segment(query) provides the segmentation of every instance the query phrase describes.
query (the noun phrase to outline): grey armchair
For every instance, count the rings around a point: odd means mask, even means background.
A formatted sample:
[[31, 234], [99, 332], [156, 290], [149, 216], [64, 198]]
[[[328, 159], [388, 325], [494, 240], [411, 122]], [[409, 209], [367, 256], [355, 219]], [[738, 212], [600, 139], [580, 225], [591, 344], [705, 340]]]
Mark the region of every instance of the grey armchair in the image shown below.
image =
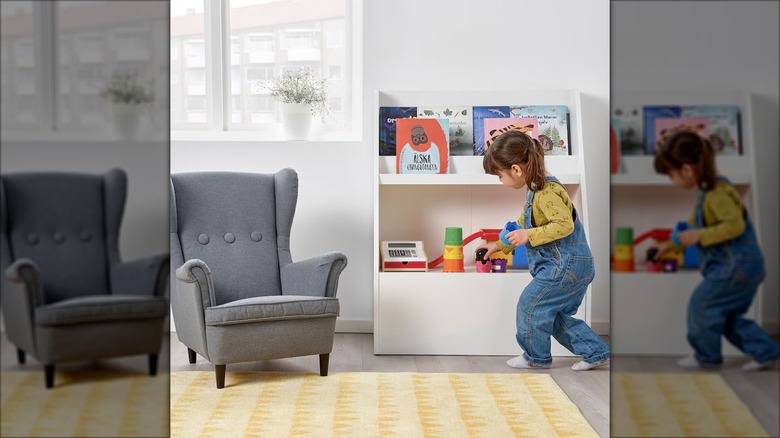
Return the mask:
[[197, 353], [215, 365], [217, 388], [224, 388], [226, 364], [233, 363], [319, 354], [321, 375], [326, 376], [339, 306], [336, 296], [339, 277], [347, 263], [347, 257], [337, 251], [293, 263], [290, 251], [290, 235], [298, 194], [298, 176], [293, 169], [284, 169], [274, 174], [215, 172], [180, 173], [171, 175], [171, 256], [173, 267], [171, 305], [178, 338], [188, 349], [190, 363], [195, 363]]
[[127, 263], [121, 263], [118, 247], [120, 224], [125, 205], [127, 178], [124, 170], [114, 169], [102, 175], [48, 172], [5, 174], [0, 179], [0, 260], [2, 266], [2, 308], [8, 340], [17, 347], [18, 361], [23, 364], [28, 353], [44, 364], [46, 388], [54, 387], [55, 363], [142, 354], [149, 355], [149, 374], [155, 375], [169, 306], [165, 292], [168, 284], [169, 254], [158, 255]]

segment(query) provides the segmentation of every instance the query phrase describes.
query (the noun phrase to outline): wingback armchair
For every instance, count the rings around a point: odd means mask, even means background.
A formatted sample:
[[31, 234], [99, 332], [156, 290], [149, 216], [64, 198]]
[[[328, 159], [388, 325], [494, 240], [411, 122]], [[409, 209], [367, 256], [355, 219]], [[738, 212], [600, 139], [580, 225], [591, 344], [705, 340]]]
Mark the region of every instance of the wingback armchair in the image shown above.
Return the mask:
[[149, 355], [149, 374], [155, 376], [169, 308], [166, 293], [169, 271], [169, 257], [167, 253], [124, 263], [120, 260], [119, 245], [120, 224], [125, 207], [127, 176], [123, 170], [115, 169], [101, 175], [53, 172], [7, 173], [0, 178], [0, 262], [2, 266], [2, 308], [7, 337], [17, 348], [17, 360], [23, 364], [28, 353], [44, 364], [46, 388], [54, 387], [55, 363], [142, 354]]
[[298, 195], [298, 175], [289, 167], [274, 174], [223, 172], [198, 172], [171, 174], [171, 255], [173, 267], [171, 305], [178, 338], [188, 349], [190, 363], [196, 363], [196, 352], [215, 365], [217, 388], [224, 388], [226, 364], [319, 354], [321, 375], [326, 376], [339, 306], [336, 296], [339, 277], [347, 263], [346, 255], [333, 252], [293, 263], [290, 248], [290, 236]]

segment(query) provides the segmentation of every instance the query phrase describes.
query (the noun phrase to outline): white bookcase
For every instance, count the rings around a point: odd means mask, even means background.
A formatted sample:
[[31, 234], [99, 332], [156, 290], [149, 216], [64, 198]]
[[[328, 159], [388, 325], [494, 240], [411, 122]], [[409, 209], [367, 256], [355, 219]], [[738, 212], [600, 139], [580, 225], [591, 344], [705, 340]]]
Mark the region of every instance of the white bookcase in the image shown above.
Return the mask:
[[[531, 278], [528, 270], [486, 274], [475, 272], [474, 252], [481, 239], [464, 246], [466, 273], [443, 273], [441, 265], [427, 272], [380, 272], [380, 242], [388, 240], [422, 240], [429, 261], [441, 256], [444, 249], [444, 232], [446, 227], [462, 227], [464, 238], [483, 228], [501, 228], [507, 221], [519, 218], [525, 198], [525, 190], [517, 191], [502, 186], [496, 176], [484, 174], [481, 156], [450, 156], [450, 173], [445, 175], [403, 175], [395, 173], [395, 157], [378, 156], [378, 132], [379, 108], [388, 106], [461, 105], [471, 106], [524, 104], [531, 105], [567, 105], [570, 113], [571, 156], [546, 156], [547, 171], [559, 178], [566, 187], [585, 225], [585, 232], [589, 236], [588, 224], [587, 179], [583, 171], [585, 158], [582, 135], [580, 93], [572, 90], [545, 91], [374, 91], [373, 129], [375, 158], [374, 203], [374, 354], [483, 355], [516, 355], [521, 351], [515, 340], [515, 311], [518, 297]], [[590, 289], [576, 316], [590, 323]], [[572, 354], [553, 340], [553, 356]]]
[[[673, 274], [649, 273], [644, 270], [645, 251], [650, 244], [650, 239], [635, 247], [636, 273], [611, 272], [611, 348], [614, 355], [683, 355], [692, 352], [686, 340], [686, 314], [689, 297], [702, 278], [698, 270], [683, 270]], [[695, 205], [696, 193], [694, 189], [688, 191], [673, 186], [668, 177], [654, 173], [653, 156], [627, 156], [622, 158], [625, 172], [611, 175], [611, 240], [614, 240], [617, 226], [633, 226], [635, 237], [653, 228], [671, 228], [679, 221], [688, 219]], [[746, 92], [732, 91], [694, 92], [690, 91], [651, 91], [621, 92], [612, 90], [612, 101], [615, 106], [736, 104], [741, 109], [741, 133], [743, 153], [739, 156], [724, 156], [716, 158], [719, 172], [731, 180], [742, 196], [757, 231], [760, 236], [756, 198], [755, 153], [753, 135], [753, 107], [750, 94]], [[759, 322], [761, 289], [747, 316]], [[724, 340], [724, 355], [738, 354], [738, 350]]]

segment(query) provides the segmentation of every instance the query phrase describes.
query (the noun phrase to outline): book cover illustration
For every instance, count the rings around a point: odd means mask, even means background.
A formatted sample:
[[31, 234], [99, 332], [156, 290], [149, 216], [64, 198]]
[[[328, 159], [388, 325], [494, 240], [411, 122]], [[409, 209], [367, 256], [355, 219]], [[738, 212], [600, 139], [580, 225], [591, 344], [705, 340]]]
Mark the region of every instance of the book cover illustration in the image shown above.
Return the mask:
[[449, 119], [422, 118], [410, 119], [403, 118], [396, 120], [396, 137], [397, 143], [396, 152], [396, 171], [400, 174], [448, 174], [449, 154]]
[[738, 155], [742, 154], [741, 130], [740, 121], [740, 111], [738, 105], [696, 105], [694, 106], [683, 106], [681, 114], [682, 117], [703, 117], [708, 120], [709, 140], [712, 145], [716, 155]]
[[536, 118], [483, 118], [485, 136], [484, 138], [486, 152], [498, 136], [510, 130], [516, 130], [524, 133], [533, 138], [538, 139], [538, 122]]
[[487, 118], [508, 118], [509, 116], [510, 106], [473, 106], [473, 126], [474, 130], [473, 141], [474, 148], [473, 151], [473, 155], [478, 156], [484, 155], [485, 149], [485, 137], [484, 124], [483, 120]]
[[564, 105], [531, 105], [529, 106], [510, 106], [510, 117], [515, 118], [536, 118], [538, 122], [537, 130], [539, 135], [534, 137], [541, 143], [546, 155], [570, 155], [570, 141], [568, 125], [568, 108]]
[[654, 122], [654, 135], [658, 145], [667, 140], [674, 134], [681, 131], [688, 131], [697, 133], [703, 138], [709, 138], [709, 134], [708, 119], [704, 117], [681, 118], [656, 118]]
[[644, 142], [645, 154], [654, 155], [656, 142], [655, 119], [660, 118], [679, 118], [681, 114], [681, 106], [643, 106], [643, 122]]
[[449, 145], [450, 155], [468, 155], [470, 156], [474, 154], [473, 141], [473, 128], [472, 107], [468, 106], [452, 106], [450, 107], [417, 107], [417, 116], [420, 118], [434, 118], [441, 119], [446, 118], [449, 122]]
[[396, 156], [396, 119], [401, 118], [415, 118], [417, 115], [417, 107], [380, 107], [379, 112], [379, 156]]
[[620, 143], [621, 155], [644, 155], [645, 153], [643, 134], [643, 129], [642, 106], [617, 106], [612, 109], [612, 118], [617, 121], [619, 128], [618, 134]]

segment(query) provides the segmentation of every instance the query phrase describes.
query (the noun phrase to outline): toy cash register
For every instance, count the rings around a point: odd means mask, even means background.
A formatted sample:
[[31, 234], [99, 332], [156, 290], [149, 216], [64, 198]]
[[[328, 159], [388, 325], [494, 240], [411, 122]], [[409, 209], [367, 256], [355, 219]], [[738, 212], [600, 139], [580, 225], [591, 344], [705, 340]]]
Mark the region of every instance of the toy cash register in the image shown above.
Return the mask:
[[428, 265], [427, 258], [423, 248], [423, 241], [382, 241], [381, 246], [381, 266], [383, 272], [402, 271], [406, 272], [413, 271], [427, 271]]

